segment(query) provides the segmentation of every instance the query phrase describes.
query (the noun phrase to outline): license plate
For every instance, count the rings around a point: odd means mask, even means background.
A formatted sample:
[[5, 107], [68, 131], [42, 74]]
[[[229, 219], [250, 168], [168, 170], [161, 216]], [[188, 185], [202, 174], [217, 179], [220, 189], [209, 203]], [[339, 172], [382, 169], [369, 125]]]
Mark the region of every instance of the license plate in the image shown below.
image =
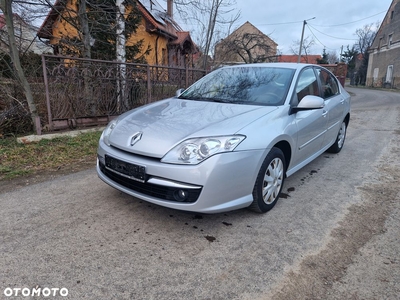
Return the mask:
[[106, 168], [125, 177], [136, 180], [141, 182], [145, 182], [146, 175], [145, 168], [144, 166], [136, 165], [137, 164], [128, 163], [112, 157], [105, 155], [105, 160]]

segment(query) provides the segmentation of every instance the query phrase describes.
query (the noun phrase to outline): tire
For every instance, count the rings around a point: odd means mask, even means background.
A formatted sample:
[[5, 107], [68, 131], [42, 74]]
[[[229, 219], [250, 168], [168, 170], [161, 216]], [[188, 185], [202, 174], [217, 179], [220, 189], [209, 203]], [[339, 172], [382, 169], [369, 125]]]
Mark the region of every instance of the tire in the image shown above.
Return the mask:
[[340, 128], [336, 139], [334, 144], [327, 150], [327, 152], [332, 153], [339, 153], [342, 149], [344, 145], [347, 130], [347, 126], [345, 121], [343, 121]]
[[285, 177], [286, 163], [283, 152], [278, 148], [273, 147], [268, 154], [260, 168], [253, 190], [253, 202], [248, 208], [259, 213], [264, 213], [272, 209], [275, 205], [279, 198], [279, 195], [282, 189]]

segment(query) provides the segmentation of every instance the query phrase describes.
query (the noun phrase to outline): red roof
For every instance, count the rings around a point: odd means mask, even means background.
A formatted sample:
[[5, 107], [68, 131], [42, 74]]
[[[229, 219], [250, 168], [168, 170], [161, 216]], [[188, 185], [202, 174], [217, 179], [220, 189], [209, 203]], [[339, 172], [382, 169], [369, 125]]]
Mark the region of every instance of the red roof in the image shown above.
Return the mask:
[[[322, 56], [320, 55], [302, 55], [301, 58], [300, 62], [303, 63], [317, 64], [317, 59], [322, 59]], [[297, 63], [298, 61], [298, 55], [279, 55], [278, 58], [278, 62], [292, 62]]]

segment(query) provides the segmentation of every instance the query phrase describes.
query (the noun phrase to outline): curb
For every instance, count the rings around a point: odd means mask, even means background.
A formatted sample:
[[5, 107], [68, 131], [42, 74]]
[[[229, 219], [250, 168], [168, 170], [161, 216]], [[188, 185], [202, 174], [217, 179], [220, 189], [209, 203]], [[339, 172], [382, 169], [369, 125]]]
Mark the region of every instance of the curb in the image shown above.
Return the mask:
[[50, 140], [56, 138], [68, 136], [69, 137], [75, 137], [81, 134], [85, 133], [102, 131], [106, 127], [102, 126], [104, 127], [99, 127], [88, 129], [78, 130], [59, 133], [55, 133], [40, 135], [31, 135], [17, 138], [17, 142], [23, 144], [27, 144], [31, 143], [38, 142], [44, 139], [48, 139]]

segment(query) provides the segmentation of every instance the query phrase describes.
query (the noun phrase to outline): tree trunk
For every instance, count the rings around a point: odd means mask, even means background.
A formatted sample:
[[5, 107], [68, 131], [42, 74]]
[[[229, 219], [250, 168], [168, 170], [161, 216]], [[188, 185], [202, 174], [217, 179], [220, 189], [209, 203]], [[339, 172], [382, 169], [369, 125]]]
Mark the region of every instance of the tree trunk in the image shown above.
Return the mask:
[[21, 64], [18, 50], [16, 44], [14, 28], [13, 21], [12, 0], [0, 0], [0, 8], [3, 12], [6, 23], [10, 54], [13, 64], [16, 73], [15, 74], [21, 85], [23, 89], [27, 102], [29, 110], [33, 125], [33, 129], [36, 134], [40, 129], [35, 126], [37, 121], [38, 115], [35, 103], [34, 102], [32, 92], [29, 84], [22, 68]]
[[89, 28], [87, 13], [86, 0], [81, 0], [80, 2], [79, 0], [78, 14], [79, 24], [80, 22], [83, 38], [82, 36], [83, 46], [83, 58], [87, 58], [90, 59], [91, 57], [91, 38]]
[[125, 110], [129, 108], [126, 92], [126, 50], [125, 46], [126, 42], [125, 31], [125, 8], [123, 0], [117, 0], [116, 3], [117, 10], [116, 19], [116, 56], [118, 64], [118, 70], [117, 89], [118, 93], [117, 98], [117, 106], [119, 111], [122, 105]]
[[[87, 12], [86, 0], [80, 0], [78, 3], [78, 18], [81, 28], [83, 47], [82, 56], [87, 59], [91, 59], [91, 35], [90, 35], [88, 19]], [[83, 99], [89, 106], [90, 115], [93, 116], [97, 115], [97, 104], [93, 96], [92, 78], [89, 75], [90, 62], [85, 60], [83, 63], [84, 69], [83, 78], [83, 82], [84, 90]]]
[[203, 69], [207, 70], [207, 61], [210, 48], [214, 32], [215, 25], [218, 14], [219, 7], [220, 3], [220, 0], [213, 0], [212, 7], [211, 6], [210, 16], [207, 34], [206, 40], [205, 51], [205, 56], [203, 62]]

